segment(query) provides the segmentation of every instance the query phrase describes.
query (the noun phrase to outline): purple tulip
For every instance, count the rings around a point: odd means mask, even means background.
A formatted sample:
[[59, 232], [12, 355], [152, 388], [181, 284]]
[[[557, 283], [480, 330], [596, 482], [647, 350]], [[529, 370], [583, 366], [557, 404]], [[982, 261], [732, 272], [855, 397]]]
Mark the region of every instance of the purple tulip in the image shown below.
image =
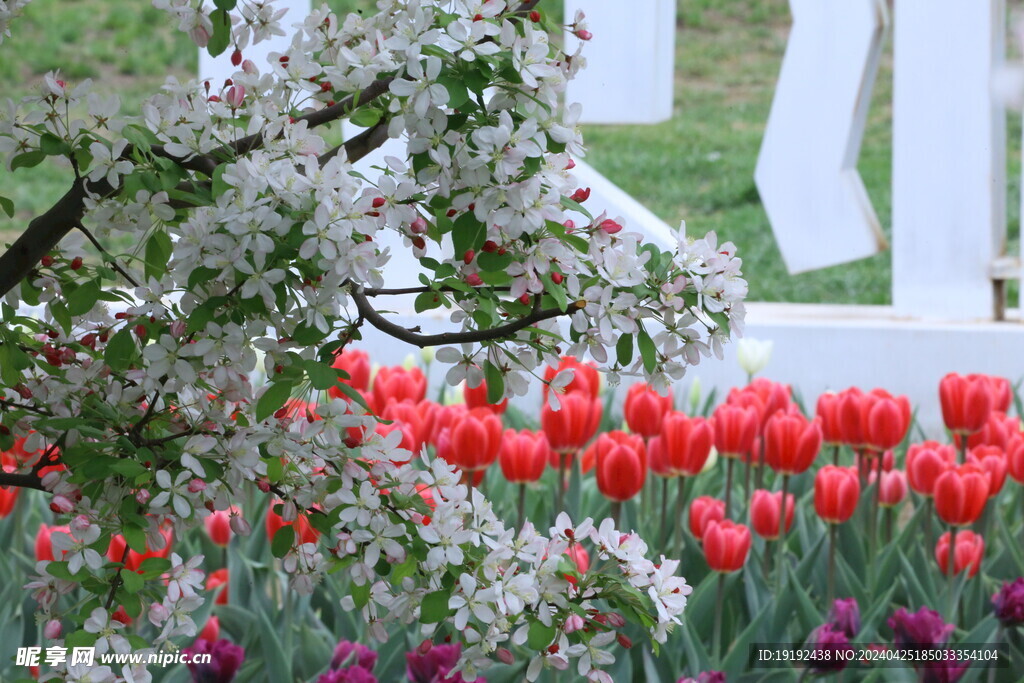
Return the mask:
[[842, 631], [850, 639], [855, 638], [860, 629], [860, 613], [858, 604], [855, 598], [848, 598], [835, 600], [828, 615], [828, 623], [832, 625], [834, 630]]
[[371, 673], [378, 658], [378, 654], [366, 646], [346, 640], [341, 640], [336, 646], [330, 666], [331, 669], [339, 669], [354, 665]]
[[998, 593], [994, 595], [992, 600], [996, 618], [1006, 627], [1014, 627], [1024, 624], [1024, 576], [1011, 582], [1005, 583]]
[[818, 656], [813, 660], [815, 664], [810, 670], [815, 673], [822, 673], [839, 671], [845, 668], [849, 660], [848, 656], [839, 656], [838, 652], [853, 651], [853, 647], [850, 643], [846, 633], [842, 629], [836, 628], [832, 623], [826, 623], [813, 631], [808, 639], [808, 644]]
[[696, 678], [688, 677], [679, 678], [676, 683], [726, 683], [726, 678], [724, 673], [719, 671], [707, 671], [699, 674]]
[[410, 652], [406, 654], [408, 679], [413, 683], [486, 683], [485, 678], [478, 678], [468, 682], [459, 672], [449, 676], [449, 672], [456, 664], [460, 656], [462, 646], [458, 644], [450, 645], [434, 645], [426, 653]]
[[922, 683], [955, 683], [962, 677], [969, 665], [969, 662], [960, 662], [952, 660], [943, 660], [941, 661], [933, 661], [923, 662], [918, 669]]
[[187, 655], [204, 654], [211, 654], [211, 661], [207, 664], [198, 664], [188, 663], [187, 666], [192, 676], [193, 683], [231, 683], [244, 659], [244, 649], [228, 640], [222, 639], [212, 643], [204, 639], [198, 639], [192, 647], [183, 649]]
[[898, 646], [916, 646], [922, 648], [932, 648], [946, 644], [950, 635], [955, 629], [955, 624], [946, 624], [939, 613], [927, 607], [923, 607], [913, 614], [901, 607], [895, 613], [887, 622], [894, 632], [893, 643]]
[[342, 669], [332, 670], [322, 675], [317, 679], [316, 683], [378, 683], [378, 679], [369, 671], [359, 666], [351, 666]]

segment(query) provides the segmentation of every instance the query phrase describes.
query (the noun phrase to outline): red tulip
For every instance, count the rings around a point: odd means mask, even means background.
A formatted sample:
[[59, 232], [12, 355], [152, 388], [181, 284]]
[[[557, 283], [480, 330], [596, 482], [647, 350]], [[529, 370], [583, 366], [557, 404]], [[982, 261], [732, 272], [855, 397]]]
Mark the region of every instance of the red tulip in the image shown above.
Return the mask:
[[713, 521], [722, 521], [725, 517], [725, 506], [724, 501], [708, 496], [700, 496], [691, 502], [689, 510], [689, 528], [693, 536], [699, 540], [702, 539], [706, 525]]
[[560, 409], [555, 411], [545, 402], [541, 412], [541, 424], [553, 450], [559, 453], [572, 453], [582, 449], [597, 431], [602, 413], [601, 401], [581, 392], [573, 392], [560, 397]]
[[20, 488], [11, 486], [13, 487], [0, 487], [0, 520], [11, 514], [15, 506], [20, 492]]
[[[984, 541], [982, 536], [969, 530], [961, 530], [956, 533], [954, 556], [954, 574], [959, 575], [967, 569], [969, 577], [974, 577], [978, 572], [984, 553]], [[940, 536], [935, 549], [935, 556], [941, 572], [948, 576], [950, 532], [945, 532]]]
[[590, 559], [589, 554], [583, 546], [579, 543], [573, 543], [566, 549], [565, 554], [571, 558], [575, 564], [578, 572], [582, 575], [588, 571], [590, 564]]
[[1006, 414], [1012, 403], [1012, 388], [1008, 379], [999, 376], [987, 375], [989, 382], [990, 390], [990, 394], [992, 398], [992, 410]]
[[1007, 444], [1006, 451], [1008, 468], [1008, 472], [1013, 479], [1019, 483], [1024, 485], [1024, 435], [1018, 434], [1010, 438]]
[[501, 446], [502, 426], [500, 419], [492, 412], [483, 408], [477, 408], [469, 411], [454, 421], [451, 426], [442, 431], [438, 439], [437, 451], [438, 456], [455, 465], [465, 472], [475, 472], [484, 470], [497, 460]]
[[951, 468], [937, 478], [934, 489], [934, 503], [936, 512], [941, 519], [948, 524], [959, 526], [969, 525], [979, 518], [985, 506], [990, 488], [990, 474], [973, 464], [966, 464], [955, 468]]
[[630, 386], [624, 403], [623, 410], [626, 422], [632, 432], [639, 434], [646, 438], [650, 438], [660, 433], [663, 419], [672, 408], [673, 400], [671, 393], [666, 396], [662, 396], [654, 389], [644, 383], [637, 383]]
[[828, 523], [837, 524], [846, 522], [853, 514], [856, 508], [860, 494], [860, 485], [856, 469], [831, 465], [826, 465], [818, 471], [815, 480], [814, 502], [816, 511], [821, 518]]
[[724, 405], [748, 409], [755, 411], [757, 418], [756, 423], [755, 432], [759, 434], [767, 416], [765, 403], [758, 394], [748, 388], [742, 389], [734, 388], [730, 390]]
[[729, 520], [722, 521], [710, 521], [704, 530], [703, 545], [706, 560], [709, 568], [715, 571], [726, 573], [741, 569], [745, 563], [752, 541], [750, 530], [744, 525], [735, 523]]
[[906, 472], [909, 485], [916, 492], [926, 497], [932, 497], [935, 483], [939, 476], [949, 469], [956, 466], [956, 452], [951, 446], [940, 444], [934, 441], [926, 441], [919, 444], [914, 444], [909, 447], [906, 457]]
[[576, 393], [581, 393], [591, 398], [597, 398], [600, 390], [600, 377], [595, 365], [591, 363], [581, 363], [572, 357], [566, 356], [560, 358], [559, 366], [555, 367], [548, 366], [545, 370], [543, 389], [543, 397], [545, 404], [547, 401], [548, 383], [560, 372], [564, 370], [573, 370], [573, 379], [561, 389], [565, 394]]
[[809, 468], [820, 449], [822, 442], [822, 434], [820, 424], [817, 420], [809, 421], [800, 414], [779, 411], [768, 420], [765, 426], [765, 461], [777, 472], [787, 475], [800, 474]]
[[[886, 507], [894, 507], [902, 503], [906, 498], [908, 491], [908, 487], [907, 478], [903, 471], [897, 470], [887, 471], [883, 470], [881, 478], [881, 486], [878, 493], [879, 497], [879, 505]], [[873, 483], [878, 475], [873, 470], [869, 475], [868, 482]]]
[[844, 443], [839, 410], [840, 395], [834, 392], [826, 392], [819, 396], [816, 406], [816, 416], [821, 420], [823, 435], [823, 440], [825, 444], [834, 446]]
[[272, 542], [277, 532], [284, 526], [294, 526], [295, 530], [296, 540], [299, 544], [317, 543], [320, 533], [317, 529], [311, 526], [305, 513], [299, 512], [295, 521], [287, 522], [274, 510], [274, 503], [267, 510], [265, 521], [265, 527], [268, 539]]
[[[966, 437], [968, 449], [981, 445], [995, 445], [1005, 450], [1009, 439], [1021, 432], [1020, 418], [1007, 416], [1004, 412], [992, 411], [981, 430]], [[954, 441], [957, 447], [961, 446], [964, 436], [960, 434], [954, 434]]]
[[368, 402], [374, 413], [379, 415], [387, 405], [389, 398], [398, 401], [410, 400], [415, 403], [424, 399], [427, 385], [426, 379], [421, 370], [416, 367], [407, 370], [402, 367], [381, 367], [373, 380], [371, 392], [367, 398]]
[[466, 405], [470, 408], [486, 408], [498, 415], [503, 414], [507, 408], [508, 402], [507, 397], [497, 404], [490, 403], [487, 398], [488, 390], [486, 382], [482, 382], [476, 387], [470, 387], [467, 382], [463, 387], [463, 394]]
[[210, 616], [206, 624], [200, 633], [198, 634], [197, 639], [203, 639], [211, 643], [215, 642], [219, 639], [220, 631], [219, 619], [215, 616]]
[[941, 380], [939, 388], [941, 406], [945, 425], [953, 433], [970, 434], [981, 430], [993, 408], [993, 394], [992, 385], [987, 376], [978, 374], [963, 376], [951, 372]]
[[210, 573], [207, 580], [206, 589], [212, 591], [220, 587], [222, 587], [217, 596], [215, 604], [220, 605], [224, 605], [228, 604], [228, 585], [229, 577], [227, 568], [221, 568]]
[[911, 411], [909, 401], [906, 396], [894, 397], [883, 389], [875, 389], [863, 397], [861, 405], [862, 415], [862, 436], [866, 444], [874, 451], [884, 451], [900, 444], [905, 436], [910, 425]]
[[989, 498], [996, 496], [1002, 489], [1007, 475], [1008, 467], [1006, 456], [1001, 448], [997, 446], [977, 446], [970, 451], [967, 462], [975, 464], [981, 469], [989, 474], [990, 478]]
[[[150, 558], [165, 558], [170, 554], [174, 532], [169, 528], [160, 528], [160, 534], [165, 542], [160, 550], [150, 550], [147, 541], [146, 552], [140, 553], [130, 549], [124, 567], [131, 571], [138, 571], [143, 561]], [[108, 559], [112, 562], [121, 563], [127, 545], [122, 535], [112, 535], [107, 553]]]
[[[776, 540], [780, 533], [780, 518], [782, 495], [781, 491], [773, 493], [763, 489], [758, 489], [753, 492], [750, 508], [750, 518], [751, 526], [757, 534], [768, 540]], [[786, 494], [785, 529], [787, 533], [792, 526], [794, 513], [794, 494]]]
[[[368, 354], [362, 350], [348, 349], [336, 355], [331, 367], [343, 371], [349, 375], [348, 379], [338, 379], [339, 383], [346, 384], [361, 392], [365, 392], [369, 388], [371, 368]], [[344, 398], [345, 394], [338, 387], [330, 387], [327, 394], [334, 398]]]
[[214, 543], [219, 546], [225, 547], [229, 544], [231, 536], [230, 520], [231, 510], [219, 510], [204, 519], [204, 524], [207, 534]]
[[764, 407], [761, 429], [769, 419], [779, 410], [786, 410], [791, 404], [791, 389], [789, 385], [772, 381], [766, 378], [759, 378], [754, 380], [746, 387], [742, 391], [753, 393], [759, 397]]
[[661, 433], [652, 440], [652, 449], [654, 440], [658, 441], [658, 448], [663, 449], [671, 476], [695, 476], [701, 472], [710, 454], [714, 438], [713, 422], [700, 417], [690, 418], [680, 412], [669, 412], [664, 419]]
[[[409, 450], [416, 456], [420, 453], [426, 440], [424, 421], [419, 405], [411, 401], [396, 401], [392, 399], [387, 402], [380, 416], [382, 419], [392, 421], [403, 430], [403, 439], [399, 447]], [[387, 434], [390, 430], [381, 430], [385, 425], [378, 423], [377, 433]]]
[[422, 401], [417, 404], [417, 409], [423, 414], [423, 433], [426, 442], [436, 446], [438, 437], [442, 431], [468, 412], [468, 407], [463, 404], [441, 405], [428, 401]]
[[[646, 453], [646, 449], [643, 438], [637, 434], [633, 434], [618, 430], [613, 430], [599, 435], [597, 439], [587, 447], [580, 459], [581, 471], [585, 473], [590, 472], [595, 466], [600, 455], [606, 454], [612, 448], [618, 445], [622, 445], [636, 451]], [[552, 460], [552, 466], [557, 466], [557, 460]]]
[[517, 432], [511, 429], [506, 429], [502, 438], [499, 456], [499, 463], [504, 477], [511, 483], [525, 483], [537, 481], [542, 475], [552, 454], [547, 438], [543, 433], [524, 430]]
[[[53, 532], [59, 531], [70, 534], [70, 529], [68, 525], [58, 526], [48, 526], [40, 523], [40, 527], [37, 533], [35, 543], [35, 556], [37, 561], [54, 561], [55, 559], [51, 537]], [[62, 553], [62, 559], [66, 552]]]
[[862, 406], [865, 394], [857, 387], [851, 387], [839, 393], [838, 402], [838, 416], [840, 423], [839, 429], [843, 443], [855, 449], [862, 449], [867, 442], [863, 431]]
[[598, 489], [607, 498], [613, 501], [622, 502], [635, 496], [643, 487], [647, 475], [646, 454], [642, 444], [631, 444], [626, 440], [615, 440], [608, 434], [602, 434], [597, 439], [595, 452], [596, 456], [595, 470]]
[[717, 451], [724, 457], [742, 458], [752, 452], [754, 440], [759, 430], [761, 422], [756, 406], [744, 406], [726, 403], [717, 407], [714, 413], [713, 422], [715, 437], [714, 441]]

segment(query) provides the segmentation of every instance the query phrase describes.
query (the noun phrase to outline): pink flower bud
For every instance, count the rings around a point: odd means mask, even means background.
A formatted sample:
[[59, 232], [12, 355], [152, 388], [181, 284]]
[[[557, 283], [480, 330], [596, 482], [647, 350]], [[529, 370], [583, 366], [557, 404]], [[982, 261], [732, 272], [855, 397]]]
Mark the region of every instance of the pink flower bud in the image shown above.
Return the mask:
[[225, 101], [233, 108], [238, 108], [243, 104], [245, 93], [245, 87], [233, 85], [228, 90], [225, 97]]
[[150, 622], [156, 626], [161, 626], [170, 616], [169, 610], [161, 603], [153, 603], [150, 607], [148, 617]]
[[609, 625], [615, 628], [621, 628], [625, 626], [626, 622], [625, 618], [621, 615], [613, 612], [609, 612], [606, 616]]
[[566, 619], [563, 630], [566, 634], [572, 633], [585, 627], [585, 621], [579, 614], [572, 614]]
[[411, 231], [416, 234], [422, 234], [426, 232], [428, 228], [427, 222], [421, 216], [417, 216], [412, 222], [410, 226]]
[[151, 497], [151, 493], [146, 489], [139, 489], [135, 494], [135, 498], [137, 502], [141, 505], [145, 505], [149, 501]]
[[298, 516], [297, 507], [294, 502], [288, 501], [283, 504], [282, 507], [281, 517], [286, 522], [294, 522]]
[[614, 234], [622, 230], [622, 225], [611, 219], [606, 219], [600, 223], [599, 227], [607, 233], [610, 234]]
[[245, 73], [249, 75], [254, 75], [258, 74], [258, 69], [254, 62], [248, 59], [244, 59], [241, 64], [241, 70]]
[[60, 638], [62, 631], [62, 623], [58, 620], [54, 619], [47, 622], [44, 628], [44, 637], [49, 640]]
[[576, 31], [576, 35], [579, 39], [584, 41], [588, 41], [592, 39], [592, 33], [585, 29], [581, 29]]
[[506, 648], [497, 648], [496, 653], [498, 660], [507, 665], [513, 664], [515, 660], [514, 656], [511, 651]]
[[187, 488], [189, 492], [193, 493], [197, 493], [205, 490], [206, 486], [206, 482], [201, 479], [196, 478], [190, 481]]
[[170, 333], [172, 337], [177, 338], [181, 337], [185, 334], [187, 327], [187, 323], [183, 320], [176, 320], [170, 324]]
[[472, 273], [466, 277], [466, 283], [472, 286], [480, 286], [484, 284], [482, 280], [479, 275], [475, 273]]
[[80, 514], [73, 518], [69, 525], [71, 530], [77, 534], [80, 534], [88, 529], [91, 525], [89, 520], [84, 514]]
[[433, 645], [432, 641], [430, 639], [426, 639], [420, 643], [416, 650], [418, 654], [423, 655], [427, 654], [432, 649]]
[[50, 506], [51, 511], [60, 514], [69, 513], [74, 507], [72, 501], [63, 495], [55, 495], [51, 501]]

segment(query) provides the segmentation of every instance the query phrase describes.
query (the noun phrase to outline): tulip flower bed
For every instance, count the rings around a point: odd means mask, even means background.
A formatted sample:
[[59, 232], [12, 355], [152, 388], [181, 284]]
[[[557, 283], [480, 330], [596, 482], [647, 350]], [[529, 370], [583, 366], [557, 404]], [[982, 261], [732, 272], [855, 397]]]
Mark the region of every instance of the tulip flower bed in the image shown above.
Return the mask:
[[[371, 368], [367, 353], [346, 349], [334, 365], [348, 374], [346, 391], [328, 389], [332, 397], [361, 395], [379, 418], [378, 433], [399, 432], [402, 448], [443, 458], [461, 468], [465, 484], [485, 490], [499, 517], [544, 529], [561, 524], [560, 512], [594, 523], [611, 516], [657, 556], [681, 559], [681, 571], [692, 587], [681, 625], [657, 651], [631, 644], [642, 639], [619, 613], [577, 613], [558, 626], [563, 633], [593, 629], [589, 657], [600, 658], [613, 680], [692, 681], [794, 680], [807, 676], [845, 676], [844, 680], [1019, 680], [1024, 663], [1020, 626], [1024, 621], [1024, 521], [1024, 436], [1009, 381], [995, 377], [949, 375], [940, 382], [939, 395], [950, 438], [940, 442], [918, 439], [909, 401], [880, 389], [823, 394], [812, 411], [800, 405], [786, 385], [760, 378], [730, 392], [721, 404], [690, 393], [687, 406], [642, 384], [632, 384], [624, 398], [621, 418], [613, 412], [614, 390], [603, 391], [596, 370], [566, 357], [558, 370], [572, 369], [571, 380], [552, 383], [538, 414], [488, 403], [486, 385], [440, 394], [441, 403], [430, 402], [425, 374], [417, 367]], [[153, 673], [167, 681], [254, 681], [265, 670], [271, 681], [464, 681], [462, 674], [447, 675], [461, 651], [440, 632], [432, 641], [361, 619], [351, 608], [366, 603], [366, 590], [330, 574], [324, 590], [302, 597], [290, 591], [278, 559], [295, 539], [315, 541], [319, 532], [303, 514], [271, 504], [238, 517], [232, 508], [206, 518], [205, 533], [175, 539], [168, 530], [162, 550], [127, 554], [126, 568], [143, 573], [148, 558], [205, 554], [209, 600], [201, 617], [206, 625], [190, 652], [211, 653], [214, 663]], [[16, 579], [38, 561], [68, 552], [47, 511], [12, 490], [0, 489], [0, 542], [12, 550], [2, 567], [0, 622], [5, 642], [36, 640], [36, 625], [26, 623], [32, 600]], [[556, 640], [544, 660], [517, 660], [509, 649], [498, 650], [503, 665], [487, 670], [487, 681], [523, 680], [528, 667], [543, 680], [576, 680], [558, 648], [585, 648]], [[448, 599], [430, 607], [464, 625], [470, 614], [484, 622], [495, 618], [470, 580], [453, 585]], [[585, 580], [595, 550], [582, 522], [560, 568], [573, 586]], [[292, 399], [278, 417], [317, 421], [317, 405]], [[6, 468], [44, 456], [24, 451], [20, 442], [2, 456]], [[107, 554], [111, 562], [125, 557], [125, 540], [114, 536]], [[525, 640], [551, 639], [555, 626], [515, 634]], [[113, 614], [131, 633], [147, 632], [121, 609]], [[629, 652], [614, 662], [603, 646], [614, 639]], [[243, 519], [263, 517], [266, 532], [249, 534]], [[353, 427], [342, 438], [357, 447], [368, 435]], [[396, 555], [386, 534], [378, 538], [382, 557]], [[987, 666], [996, 647], [1003, 667]], [[104, 624], [85, 625], [100, 634]]]

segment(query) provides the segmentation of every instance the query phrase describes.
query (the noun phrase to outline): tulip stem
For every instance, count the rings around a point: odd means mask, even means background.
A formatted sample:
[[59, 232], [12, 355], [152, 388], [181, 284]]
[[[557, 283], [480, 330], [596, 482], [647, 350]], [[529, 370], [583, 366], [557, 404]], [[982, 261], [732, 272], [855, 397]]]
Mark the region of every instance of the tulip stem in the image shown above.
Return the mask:
[[611, 506], [610, 515], [615, 523], [617, 529], [620, 525], [622, 503], [619, 501], [612, 501]]
[[659, 534], [658, 538], [660, 547], [664, 549], [668, 539], [668, 477], [663, 477], [661, 491], [661, 513]]
[[829, 551], [827, 571], [827, 605], [832, 605], [835, 594], [835, 559], [837, 540], [837, 524], [829, 523]]
[[525, 521], [525, 507], [526, 487], [525, 483], [519, 483], [518, 500], [518, 529], [522, 531]]
[[960, 434], [957, 439], [959, 463], [961, 465], [966, 462], [967, 451], [968, 447], [967, 438], [967, 434]]
[[783, 576], [785, 572], [786, 519], [785, 511], [788, 494], [789, 478], [789, 474], [783, 473], [782, 478], [782, 505], [780, 510], [779, 533], [777, 552], [776, 581], [776, 596], [780, 595], [783, 584]]
[[712, 658], [720, 667], [721, 639], [723, 609], [725, 573], [720, 572], [717, 583], [716, 602], [714, 621]]
[[556, 492], [556, 502], [554, 515], [556, 518], [559, 513], [564, 511], [564, 495], [566, 464], [566, 453], [560, 451], [558, 454], [558, 470]]
[[840, 444], [835, 444], [832, 448], [832, 462], [834, 466], [838, 466], [840, 449]]
[[886, 507], [884, 512], [885, 518], [885, 544], [887, 545], [892, 542], [895, 511], [893, 507]]
[[949, 613], [947, 618], [950, 623], [956, 623], [957, 600], [955, 594], [955, 565], [956, 537], [957, 531], [956, 526], [950, 525], [950, 533], [946, 572], [948, 580], [949, 600]]
[[[1000, 621], [998, 624], [994, 642], [995, 647], [997, 648], [1004, 642], [1004, 629], [1002, 624]], [[995, 663], [988, 663], [988, 675], [987, 679], [988, 683], [995, 683], [996, 677], [996, 667]]]
[[759, 450], [757, 462], [758, 464], [755, 473], [755, 489], [759, 489], [763, 487], [765, 448], [764, 441], [763, 438]]
[[925, 499], [925, 504], [926, 510], [924, 516], [924, 533], [926, 545], [925, 547], [934, 547], [935, 543], [933, 538], [932, 523], [932, 519], [934, 508], [933, 498], [930, 496]]
[[731, 519], [731, 497], [733, 481], [734, 464], [735, 459], [731, 457], [727, 459], [727, 470], [724, 497], [725, 505], [725, 514], [726, 518]]
[[752, 465], [749, 459], [749, 454], [745, 463], [744, 472], [744, 501], [748, 506], [750, 502], [750, 493], [751, 473]]
[[673, 556], [680, 558], [683, 547], [683, 533], [682, 535], [684, 509], [687, 497], [688, 478], [684, 476], [680, 476], [678, 480], [678, 489], [675, 503], [674, 526], [674, 537], [673, 548], [675, 552]]

